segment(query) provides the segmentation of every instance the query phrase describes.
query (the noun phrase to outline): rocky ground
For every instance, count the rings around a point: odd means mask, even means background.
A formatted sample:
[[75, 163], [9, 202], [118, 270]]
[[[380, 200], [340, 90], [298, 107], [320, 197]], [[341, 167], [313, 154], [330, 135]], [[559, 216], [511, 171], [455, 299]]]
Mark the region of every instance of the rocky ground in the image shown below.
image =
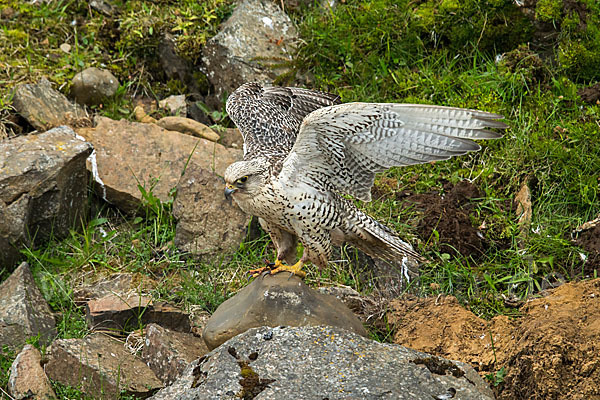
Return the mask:
[[[600, 279], [564, 282], [573, 277], [595, 278], [600, 264], [600, 218], [589, 218], [559, 240], [575, 247], [582, 264], [579, 272], [566, 276], [580, 265], [558, 260], [557, 272], [544, 274], [540, 281], [513, 279], [506, 292], [481, 300], [487, 308], [446, 295], [438, 283], [417, 280], [430, 266], [388, 263], [336, 248], [336, 258], [353, 260], [331, 265], [332, 274], [340, 271], [354, 289], [321, 275], [316, 282], [280, 275], [257, 278], [242, 286], [238, 271], [223, 272], [232, 259], [250, 269], [271, 253], [267, 244], [258, 252], [252, 246], [266, 237], [248, 217], [222, 197], [224, 168], [242, 157], [243, 141], [238, 129], [214, 126], [221, 118], [224, 96], [246, 81], [271, 83], [282, 77], [295, 76], [295, 85], [311, 86], [311, 74], [296, 74], [293, 55], [300, 34], [284, 10], [294, 12], [308, 5], [301, 2], [278, 2], [246, 0], [234, 7], [216, 34], [206, 41], [196, 67], [178, 54], [173, 36], [165, 32], [158, 47], [165, 76], [183, 81], [188, 92], [159, 99], [133, 95], [130, 119], [112, 119], [101, 108], [118, 95], [123, 83], [106, 68], [85, 68], [70, 79], [68, 95], [44, 78], [15, 85], [9, 119], [0, 114], [3, 131], [11, 125], [13, 134], [0, 137], [0, 399], [48, 398], [259, 399], [405, 399], [600, 399], [598, 359]], [[489, 282], [491, 273], [483, 268], [492, 252], [516, 252], [532, 272], [554, 263], [554, 257], [533, 260], [526, 252], [532, 230], [535, 176], [518, 179], [518, 191], [491, 205], [486, 187], [474, 179], [442, 180], [434, 190], [404, 190], [395, 176], [381, 176], [373, 190], [373, 197], [392, 202], [396, 212], [409, 214], [416, 241], [436, 243], [436, 258], [466, 260], [474, 280]], [[63, 262], [44, 255], [44, 246], [79, 234], [90, 242], [100, 235], [106, 248], [113, 246], [112, 239], [150, 220], [149, 228], [158, 233], [163, 212], [175, 221], [173, 236], [144, 251], [145, 242], [135, 235], [119, 252], [136, 255], [142, 267], [130, 260], [126, 270], [84, 245], [82, 268], [68, 267], [69, 279], [44, 280], [46, 266]], [[168, 268], [194, 262], [210, 265], [210, 277], [233, 281], [230, 299], [216, 288], [209, 294], [220, 301], [216, 309], [198, 304], [172, 304], [156, 292], [176, 292], [175, 298], [183, 298], [189, 283]], [[536, 19], [538, 31], [556, 34], [535, 2], [524, 2], [522, 13]], [[521, 47], [532, 62], [529, 79], [548, 82], [540, 57]], [[489, 206], [514, 218], [514, 226], [501, 226], [488, 214], [480, 215]], [[582, 102], [599, 103], [598, 83], [579, 91]], [[115, 15], [111, 3], [93, 1], [89, 6], [102, 15]], [[541, 54], [546, 51], [548, 34], [536, 42]], [[238, 257], [249, 249], [258, 254], [250, 261]], [[72, 310], [83, 311], [81, 320], [68, 321]], [[566, 2], [582, 19], [586, 9]], [[199, 66], [207, 82], [196, 79], [194, 68]], [[12, 9], [5, 7], [0, 18], [9, 21]], [[568, 137], [569, 132], [557, 126], [552, 133]], [[71, 307], [64, 308], [57, 293], [70, 300]], [[63, 325], [79, 323], [77, 335]], [[524, 285], [527, 297], [511, 294]], [[108, 220], [123, 224], [104, 231]], [[523, 63], [514, 52], [506, 62]], [[336, 5], [314, 4], [325, 12]], [[209, 111], [199, 109], [199, 98]], [[348, 60], [340, 70], [353, 67]], [[424, 292], [439, 296], [417, 297]]]

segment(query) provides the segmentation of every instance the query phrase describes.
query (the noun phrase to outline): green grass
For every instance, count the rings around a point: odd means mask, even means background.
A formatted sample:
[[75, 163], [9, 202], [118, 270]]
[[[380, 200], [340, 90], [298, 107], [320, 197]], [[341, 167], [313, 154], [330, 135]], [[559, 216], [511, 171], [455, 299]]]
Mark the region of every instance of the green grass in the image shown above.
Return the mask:
[[[600, 105], [582, 103], [576, 91], [600, 79], [599, 69], [588, 68], [600, 52], [593, 46], [598, 24], [587, 23], [585, 32], [573, 27], [574, 16], [556, 12], [552, 1], [541, 2], [546, 8], [537, 10], [539, 17], [559, 20], [555, 59], [539, 60], [523, 43], [530, 41], [533, 25], [515, 13], [513, 0], [418, 2], [383, 0], [345, 1], [332, 10], [306, 9], [293, 13], [303, 38], [293, 68], [311, 75], [315, 87], [339, 93], [344, 101], [407, 102], [474, 108], [503, 114], [509, 127], [503, 139], [482, 142], [481, 152], [434, 164], [392, 169], [378, 176], [376, 184], [384, 196], [360, 207], [395, 229], [432, 261], [422, 267], [420, 278], [409, 285], [408, 291], [422, 295], [452, 294], [479, 316], [490, 318], [498, 314], [517, 315], [515, 310], [506, 306], [501, 296], [525, 298], [539, 293], [544, 278], [556, 273], [568, 280], [586, 278], [579, 250], [571, 240], [572, 229], [600, 214]], [[81, 69], [103, 63], [122, 81], [117, 97], [95, 110], [114, 118], [131, 118], [133, 96], [162, 97], [186, 88], [181, 82], [168, 81], [157, 65], [156, 47], [162, 32], [175, 32], [179, 51], [192, 62], [197, 62], [201, 45], [216, 32], [219, 22], [231, 12], [231, 2], [218, 0], [206, 2], [114, 2], [122, 12], [118, 17], [108, 18], [75, 1], [59, 1], [35, 6], [25, 2], [3, 0], [2, 7], [12, 6], [18, 15], [0, 28], [0, 93], [0, 137], [14, 133], [9, 122], [11, 90], [15, 85], [45, 76], [67, 92], [69, 79]], [[152, 296], [187, 309], [199, 305], [209, 313], [248, 282], [244, 272], [275, 256], [267, 235], [242, 243], [238, 251], [213, 260], [198, 260], [180, 252], [173, 245], [175, 222], [171, 214], [172, 200], [162, 203], [152, 193], [152, 188], [139, 187], [146, 204], [137, 217], [128, 217], [105, 205], [95, 209], [71, 236], [24, 251], [46, 300], [58, 314], [58, 338], [83, 337], [89, 333], [82, 308], [73, 301], [73, 287], [86, 276], [130, 272], [155, 286]], [[490, 247], [478, 258], [449, 255], [434, 232], [430, 237], [418, 237], [416, 229], [421, 213], [395, 197], [400, 192], [423, 193], [443, 190], [444, 182], [457, 183], [467, 179], [480, 189], [483, 197], [472, 200], [471, 223], [476, 226], [486, 225], [481, 231]], [[310, 266], [307, 281], [310, 285], [344, 284], [370, 295], [377, 280], [357, 263], [337, 263], [321, 273]], [[531, 231], [523, 238], [511, 202], [526, 180], [531, 188], [533, 207]], [[0, 387], [5, 389], [8, 377], [6, 372], [15, 354], [5, 351], [0, 352]], [[385, 323], [371, 329], [372, 337], [387, 342], [394, 334]], [[82, 393], [54, 384], [60, 398], [78, 398]], [[600, 16], [600, 7], [587, 0], [590, 23]], [[71, 53], [63, 53], [58, 46], [66, 41], [72, 45]], [[351, 260], [359, 259], [356, 253], [349, 249], [345, 254]], [[8, 271], [0, 268], [0, 282], [8, 277]], [[500, 372], [489, 380], [501, 382]], [[498, 62], [497, 54], [511, 52]]]

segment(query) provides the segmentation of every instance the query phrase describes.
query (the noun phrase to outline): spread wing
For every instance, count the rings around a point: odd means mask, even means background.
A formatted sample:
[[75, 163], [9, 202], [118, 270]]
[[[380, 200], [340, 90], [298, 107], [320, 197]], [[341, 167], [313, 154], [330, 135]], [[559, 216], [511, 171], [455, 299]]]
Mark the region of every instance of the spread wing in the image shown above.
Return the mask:
[[307, 116], [302, 125], [295, 144], [284, 162], [280, 178], [293, 184], [306, 183], [321, 190], [349, 194], [361, 200], [370, 201], [375, 174], [393, 166], [404, 166], [445, 159], [481, 149], [472, 139], [490, 139], [501, 138], [500, 134], [487, 128], [505, 129], [507, 125], [500, 121], [501, 115], [480, 111], [439, 106], [404, 104], [348, 103], [319, 109]]
[[231, 94], [226, 102], [226, 109], [230, 117], [239, 129], [244, 139], [244, 159], [250, 159], [258, 156], [275, 157], [285, 157], [294, 145], [302, 121], [310, 113], [320, 108], [340, 103], [339, 96], [324, 92], [290, 87], [263, 86], [257, 83], [246, 83]]

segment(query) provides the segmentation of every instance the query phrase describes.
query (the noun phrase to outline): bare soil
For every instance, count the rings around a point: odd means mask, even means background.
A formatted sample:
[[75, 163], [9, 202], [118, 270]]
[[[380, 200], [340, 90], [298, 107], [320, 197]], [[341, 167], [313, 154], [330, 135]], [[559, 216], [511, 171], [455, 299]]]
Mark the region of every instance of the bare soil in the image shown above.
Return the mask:
[[476, 226], [473, 226], [469, 215], [475, 206], [471, 199], [481, 198], [482, 194], [476, 186], [465, 180], [453, 185], [447, 182], [444, 186], [444, 195], [434, 192], [423, 194], [415, 194], [403, 198], [404, 204], [411, 204], [424, 213], [416, 228], [418, 235], [426, 242], [432, 237], [434, 229], [439, 235], [440, 248], [447, 253], [457, 256], [461, 255], [466, 257], [470, 256], [476, 259], [485, 253], [489, 246]]
[[415, 349], [444, 357], [469, 363], [482, 375], [494, 374], [504, 366], [506, 373], [502, 382], [494, 388], [498, 399], [574, 399], [600, 399], [600, 279], [594, 280], [565, 284], [555, 289], [544, 292], [544, 296], [527, 301], [520, 309], [523, 316], [512, 320], [505, 316], [499, 316], [489, 321], [482, 320], [461, 306], [454, 297], [422, 298], [404, 298], [392, 301], [387, 322], [394, 326], [394, 342]]

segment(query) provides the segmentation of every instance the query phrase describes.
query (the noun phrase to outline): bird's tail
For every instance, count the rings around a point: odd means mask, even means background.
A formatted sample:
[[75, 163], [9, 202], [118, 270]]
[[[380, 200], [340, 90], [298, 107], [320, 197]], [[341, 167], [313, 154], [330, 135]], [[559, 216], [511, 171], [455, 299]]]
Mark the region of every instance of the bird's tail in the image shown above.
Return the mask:
[[372, 256], [385, 259], [392, 261], [399, 260], [407, 256], [423, 261], [423, 257], [416, 252], [411, 245], [403, 241], [395, 234], [393, 230], [375, 220], [355, 207], [354, 204], [348, 202], [346, 204], [348, 215], [352, 216], [347, 219], [347, 224], [344, 228], [344, 240], [355, 247]]

